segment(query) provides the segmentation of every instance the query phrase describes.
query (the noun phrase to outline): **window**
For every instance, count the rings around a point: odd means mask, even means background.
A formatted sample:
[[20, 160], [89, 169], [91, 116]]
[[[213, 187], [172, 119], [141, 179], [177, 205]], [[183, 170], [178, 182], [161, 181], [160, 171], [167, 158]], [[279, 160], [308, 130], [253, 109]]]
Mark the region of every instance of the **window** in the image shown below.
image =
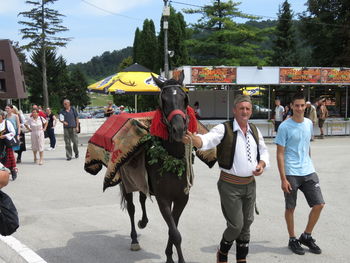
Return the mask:
[[0, 79], [0, 92], [6, 92], [6, 83], [5, 79]]
[[0, 71], [5, 71], [5, 65], [4, 60], [0, 60]]

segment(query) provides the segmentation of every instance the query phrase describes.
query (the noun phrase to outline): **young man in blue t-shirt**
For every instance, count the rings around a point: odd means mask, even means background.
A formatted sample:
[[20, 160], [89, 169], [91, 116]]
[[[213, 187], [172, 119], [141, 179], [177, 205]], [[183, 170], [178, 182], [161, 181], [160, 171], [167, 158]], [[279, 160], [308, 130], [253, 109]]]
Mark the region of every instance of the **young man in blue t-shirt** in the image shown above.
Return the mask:
[[[281, 187], [284, 193], [286, 206], [285, 217], [290, 238], [288, 246], [294, 253], [302, 255], [306, 253], [300, 244], [307, 246], [311, 253], [320, 254], [321, 250], [316, 244], [311, 235], [312, 231], [318, 220], [322, 209], [325, 204], [319, 184], [319, 180], [314, 168], [310, 155], [310, 143], [313, 132], [313, 126], [312, 121], [304, 117], [304, 113], [306, 106], [305, 97], [301, 94], [296, 94], [292, 100], [293, 116], [282, 123], [279, 128], [275, 141], [277, 145], [277, 159], [281, 182]], [[308, 203], [311, 208], [307, 225], [303, 234], [297, 240], [294, 230], [294, 211], [296, 206], [297, 194], [298, 188], [303, 192]]]

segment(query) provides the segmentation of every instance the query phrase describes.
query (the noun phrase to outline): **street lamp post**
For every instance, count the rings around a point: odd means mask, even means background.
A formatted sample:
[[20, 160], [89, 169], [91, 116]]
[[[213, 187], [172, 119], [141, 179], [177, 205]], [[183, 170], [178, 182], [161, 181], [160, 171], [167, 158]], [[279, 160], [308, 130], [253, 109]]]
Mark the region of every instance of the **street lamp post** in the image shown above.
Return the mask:
[[164, 0], [163, 19], [164, 38], [164, 66], [165, 78], [168, 79], [169, 77], [169, 70], [168, 45], [168, 18], [170, 15], [170, 8], [168, 5], [168, 0]]

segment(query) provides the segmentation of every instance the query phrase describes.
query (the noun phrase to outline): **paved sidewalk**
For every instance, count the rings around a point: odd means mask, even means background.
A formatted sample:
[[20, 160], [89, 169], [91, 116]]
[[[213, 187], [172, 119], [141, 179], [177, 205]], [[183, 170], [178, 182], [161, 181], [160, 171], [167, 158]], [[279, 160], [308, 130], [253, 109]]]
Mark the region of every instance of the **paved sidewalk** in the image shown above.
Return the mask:
[[[127, 212], [120, 209], [120, 198], [119, 187], [111, 188], [102, 193], [103, 171], [95, 176], [86, 173], [83, 168], [88, 136], [81, 136], [80, 158], [66, 161], [62, 137], [58, 137], [58, 145], [56, 151], [44, 151], [44, 166], [34, 165], [31, 150], [23, 153], [23, 163], [19, 164], [19, 177], [3, 190], [12, 196], [18, 209], [21, 221], [21, 226], [14, 236], [48, 262], [55, 263], [158, 263], [165, 261], [165, 249], [167, 238], [167, 227], [159, 212], [155, 199], [147, 201], [149, 223], [145, 230], [138, 230], [142, 250], [137, 252], [130, 251], [130, 224]], [[272, 166], [264, 175], [257, 179], [258, 191], [258, 204], [260, 212], [252, 226], [252, 234], [249, 262], [290, 262], [327, 263], [331, 262], [344, 263], [350, 262], [349, 238], [350, 226], [349, 220], [350, 210], [348, 203], [350, 199], [349, 153], [350, 137], [334, 137], [312, 142], [312, 156], [321, 181], [321, 185], [327, 205], [313, 234], [323, 251], [322, 255], [307, 253], [303, 256], [293, 255], [287, 248], [288, 237], [283, 216], [284, 204], [276, 162], [275, 149], [271, 139], [267, 140], [270, 152]], [[183, 240], [182, 245], [186, 263], [215, 263], [215, 252], [225, 226], [220, 207], [216, 184], [218, 178], [219, 170], [217, 166], [210, 170], [196, 158], [194, 167], [195, 173], [195, 183], [190, 193], [190, 200], [181, 218], [179, 225]], [[299, 195], [295, 221], [298, 235], [303, 231], [309, 211], [304, 197]], [[140, 219], [140, 208], [135, 194], [136, 206], [136, 219]], [[234, 248], [230, 255], [230, 262], [234, 262]]]

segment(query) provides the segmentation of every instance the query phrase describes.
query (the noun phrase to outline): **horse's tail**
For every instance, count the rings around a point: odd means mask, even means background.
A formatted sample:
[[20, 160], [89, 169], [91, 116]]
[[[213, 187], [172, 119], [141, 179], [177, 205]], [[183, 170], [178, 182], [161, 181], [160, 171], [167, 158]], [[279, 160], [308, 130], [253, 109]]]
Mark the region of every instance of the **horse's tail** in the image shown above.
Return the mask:
[[127, 205], [126, 198], [125, 199], [126, 193], [126, 191], [124, 186], [122, 182], [119, 183], [120, 189], [121, 200], [120, 205], [122, 210], [126, 210], [125, 209]]

